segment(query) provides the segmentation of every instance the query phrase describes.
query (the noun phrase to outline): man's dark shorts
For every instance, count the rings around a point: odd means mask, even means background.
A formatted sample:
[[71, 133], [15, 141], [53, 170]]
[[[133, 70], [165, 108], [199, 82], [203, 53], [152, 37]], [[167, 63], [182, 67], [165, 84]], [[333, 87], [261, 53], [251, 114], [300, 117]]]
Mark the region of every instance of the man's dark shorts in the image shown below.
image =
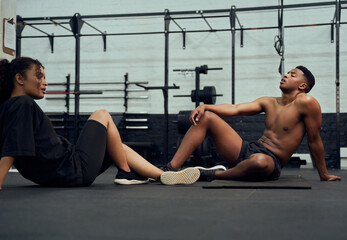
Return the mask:
[[237, 160], [237, 163], [249, 158], [252, 154], [258, 153], [262, 153], [272, 157], [273, 160], [275, 165], [273, 173], [269, 176], [268, 180], [276, 180], [280, 177], [282, 166], [282, 165], [275, 155], [262, 144], [258, 142], [251, 142], [243, 141], [242, 144], [241, 150], [239, 156]]

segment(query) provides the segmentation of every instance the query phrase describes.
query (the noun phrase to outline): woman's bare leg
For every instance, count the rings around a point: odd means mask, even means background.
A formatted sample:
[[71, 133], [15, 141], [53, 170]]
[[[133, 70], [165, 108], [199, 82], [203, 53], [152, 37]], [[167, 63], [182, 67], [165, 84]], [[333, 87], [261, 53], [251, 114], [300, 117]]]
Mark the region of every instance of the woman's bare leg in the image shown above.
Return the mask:
[[89, 120], [94, 120], [99, 122], [105, 126], [107, 130], [107, 150], [110, 156], [113, 160], [117, 167], [129, 172], [131, 167], [134, 171], [143, 176], [155, 179], [160, 179], [163, 184], [171, 185], [178, 184], [191, 184], [197, 181], [200, 175], [199, 171], [193, 168], [178, 172], [164, 172], [150, 163], [138, 154], [133, 150], [121, 142], [121, 139], [118, 131], [109, 113], [105, 110], [98, 110], [90, 116]]
[[120, 135], [114, 123], [112, 118], [109, 113], [105, 110], [101, 109], [96, 111], [90, 116], [88, 120], [93, 120], [97, 121], [105, 126], [107, 131], [107, 143], [106, 148], [110, 156], [114, 162], [116, 166], [127, 172], [130, 172], [130, 169], [126, 159], [126, 155], [123, 149], [123, 145], [121, 141]]
[[105, 126], [107, 130], [107, 150], [110, 156], [113, 160], [116, 166], [129, 173], [131, 167], [134, 171], [143, 176], [158, 179], [163, 172], [163, 171], [156, 167], [150, 163], [137, 153], [129, 147], [123, 144], [118, 130], [112, 118], [109, 113], [105, 110], [98, 110], [92, 114], [88, 120], [94, 120], [99, 122]]
[[140, 155], [132, 149], [126, 145], [124, 144], [123, 143], [123, 148], [126, 156], [127, 162], [132, 169], [136, 172], [143, 176], [155, 179], [159, 178], [163, 172], [163, 171], [153, 165], [146, 160]]

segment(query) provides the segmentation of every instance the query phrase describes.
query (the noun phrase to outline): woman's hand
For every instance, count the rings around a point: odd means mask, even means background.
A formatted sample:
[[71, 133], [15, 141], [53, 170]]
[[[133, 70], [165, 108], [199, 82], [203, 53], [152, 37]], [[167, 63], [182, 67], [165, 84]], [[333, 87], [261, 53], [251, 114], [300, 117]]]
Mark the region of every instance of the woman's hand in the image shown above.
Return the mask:
[[200, 119], [203, 115], [205, 112], [205, 105], [201, 105], [196, 108], [196, 109], [191, 112], [190, 119], [191, 123], [195, 126], [197, 125]]
[[0, 191], [3, 183], [6, 177], [9, 170], [14, 162], [15, 158], [16, 157], [6, 156], [7, 157], [2, 157], [0, 160]]

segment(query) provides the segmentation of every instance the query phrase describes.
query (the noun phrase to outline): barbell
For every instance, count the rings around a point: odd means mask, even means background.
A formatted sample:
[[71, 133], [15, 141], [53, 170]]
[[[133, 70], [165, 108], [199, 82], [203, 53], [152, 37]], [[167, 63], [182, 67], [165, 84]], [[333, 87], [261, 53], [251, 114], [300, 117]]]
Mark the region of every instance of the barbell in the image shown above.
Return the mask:
[[49, 95], [68, 95], [72, 94], [76, 95], [85, 94], [101, 94], [104, 92], [100, 90], [82, 90], [80, 91], [47, 91], [46, 94]]
[[[216, 94], [216, 90], [214, 86], [205, 86], [202, 90], [198, 90], [198, 96], [199, 102], [202, 102], [206, 104], [215, 104], [217, 95], [218, 96], [224, 96], [221, 94]], [[172, 97], [191, 97], [191, 101], [194, 102], [195, 102], [195, 96], [196, 90], [192, 90], [190, 95], [175, 95]]]
[[[130, 99], [148, 99], [148, 96], [104, 96], [103, 93], [106, 90], [81, 90], [79, 91], [69, 91], [71, 92], [65, 91], [47, 91], [46, 94], [49, 95], [73, 95], [87, 95], [91, 94], [91, 95], [95, 94], [100, 95], [99, 97], [95, 96], [84, 96], [86, 97], [81, 96], [80, 99], [125, 99], [123, 98]], [[66, 98], [62, 97], [48, 97], [47, 100], [63, 100]]]

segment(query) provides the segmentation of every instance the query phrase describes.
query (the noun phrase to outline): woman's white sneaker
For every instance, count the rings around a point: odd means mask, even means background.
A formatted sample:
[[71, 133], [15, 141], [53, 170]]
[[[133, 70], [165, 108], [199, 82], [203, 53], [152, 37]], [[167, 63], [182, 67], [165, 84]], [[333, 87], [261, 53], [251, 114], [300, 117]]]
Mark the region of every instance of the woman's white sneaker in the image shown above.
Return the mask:
[[162, 184], [168, 185], [187, 184], [192, 184], [196, 182], [199, 178], [200, 177], [200, 173], [199, 169], [195, 168], [186, 168], [186, 169], [179, 171], [169, 171], [165, 172], [160, 176], [160, 180]]

